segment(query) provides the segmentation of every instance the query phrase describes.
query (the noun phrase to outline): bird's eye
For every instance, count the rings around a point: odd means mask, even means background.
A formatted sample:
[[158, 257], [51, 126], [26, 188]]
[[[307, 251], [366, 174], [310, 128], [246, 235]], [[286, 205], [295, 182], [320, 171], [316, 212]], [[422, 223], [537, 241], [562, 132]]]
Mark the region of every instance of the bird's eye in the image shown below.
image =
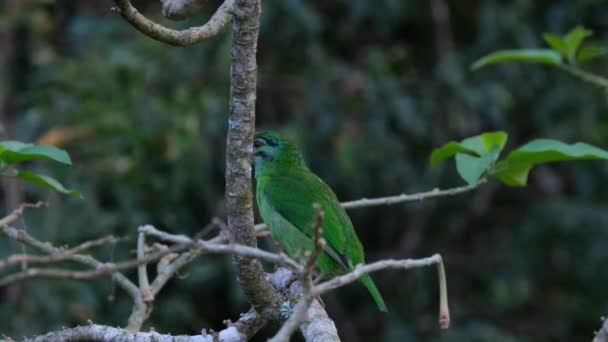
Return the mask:
[[263, 143], [259, 140], [255, 140], [254, 143], [254, 148], [259, 148], [263, 146]]

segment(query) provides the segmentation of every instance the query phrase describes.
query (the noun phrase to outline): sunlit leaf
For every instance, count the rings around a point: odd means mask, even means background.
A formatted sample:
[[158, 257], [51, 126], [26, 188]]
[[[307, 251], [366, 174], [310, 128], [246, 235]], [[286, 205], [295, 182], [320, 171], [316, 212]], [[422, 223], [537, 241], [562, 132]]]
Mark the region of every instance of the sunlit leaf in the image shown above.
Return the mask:
[[500, 50], [487, 55], [474, 62], [471, 68], [474, 70], [493, 64], [511, 62], [519, 62], [536, 63], [554, 65], [563, 63], [560, 53], [552, 49], [521, 49], [519, 50]]

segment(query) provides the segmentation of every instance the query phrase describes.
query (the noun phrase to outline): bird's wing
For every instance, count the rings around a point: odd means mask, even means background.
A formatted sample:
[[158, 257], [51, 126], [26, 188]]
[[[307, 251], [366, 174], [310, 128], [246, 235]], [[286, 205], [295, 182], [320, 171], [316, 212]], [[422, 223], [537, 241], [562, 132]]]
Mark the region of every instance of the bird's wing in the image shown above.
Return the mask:
[[263, 195], [270, 206], [286, 220], [311, 239], [314, 234], [312, 224], [315, 214], [312, 204], [319, 203], [325, 215], [322, 225], [324, 237], [327, 243], [325, 251], [334, 259], [346, 269], [350, 269], [348, 261], [345, 257], [347, 244], [348, 231], [352, 229], [352, 224], [341, 206], [332, 190], [320, 179], [315, 175], [309, 172], [302, 172], [301, 174], [285, 176], [273, 176], [271, 181], [267, 182], [263, 190]]

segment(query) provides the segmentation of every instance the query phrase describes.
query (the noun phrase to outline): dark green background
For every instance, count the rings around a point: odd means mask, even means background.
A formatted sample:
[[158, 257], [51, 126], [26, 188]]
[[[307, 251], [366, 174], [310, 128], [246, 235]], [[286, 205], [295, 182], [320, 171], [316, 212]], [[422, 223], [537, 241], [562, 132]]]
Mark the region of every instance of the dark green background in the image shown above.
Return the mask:
[[[606, 1], [458, 1], [264, 0], [259, 46], [257, 126], [282, 131], [301, 146], [310, 165], [344, 200], [416, 192], [462, 185], [451, 162], [429, 170], [427, 157], [435, 146], [485, 131], [506, 130], [510, 136], [507, 150], [539, 137], [585, 142], [608, 148], [607, 95], [555, 69], [534, 65], [512, 64], [470, 72], [469, 65], [480, 56], [500, 48], [542, 47], [541, 32], [565, 33], [578, 23], [595, 30], [594, 40], [608, 44], [608, 7]], [[60, 133], [57, 142], [73, 156], [73, 168], [40, 163], [28, 167], [48, 173], [85, 195], [84, 201], [22, 185], [16, 197], [3, 186], [3, 213], [17, 199], [50, 201], [49, 208], [29, 211], [21, 225], [37, 238], [70, 245], [109, 234], [132, 237], [130, 242], [96, 249], [94, 254], [105, 261], [132, 258], [137, 225], [148, 224], [176, 233], [195, 234], [214, 216], [224, 216], [224, 151], [229, 96], [230, 29], [210, 41], [186, 48], [169, 47], [145, 37], [109, 11], [112, 1], [4, 1], [0, 1], [0, 87], [3, 131], [18, 141], [35, 141], [50, 131], [81, 132], [74, 137]], [[363, 286], [351, 285], [324, 298], [343, 341], [587, 341], [600, 326], [599, 316], [608, 315], [608, 162], [573, 162], [535, 168], [525, 189], [511, 189], [492, 182], [469, 194], [409, 204], [352, 210], [351, 217], [367, 252], [367, 259], [421, 257], [441, 252], [446, 263], [452, 321], [451, 329], [440, 333], [437, 322], [437, 276], [435, 270], [385, 271], [374, 275], [391, 313], [380, 315]], [[132, 301], [107, 278], [90, 281], [33, 280], [0, 290], [0, 332], [14, 338], [85, 323], [88, 318], [99, 324], [125, 325]], [[169, 333], [199, 333], [202, 328], [221, 330], [223, 319], [234, 319], [249, 308], [240, 291], [228, 257], [202, 256], [161, 292], [146, 327]], [[176, 24], [160, 18], [157, 2], [134, 1], [138, 8], [167, 25], [186, 27], [203, 23], [220, 1], [207, 1], [203, 15]], [[19, 246], [0, 238], [0, 257], [21, 251]], [[432, 18], [432, 5], [449, 9], [449, 23]], [[598, 74], [608, 69], [608, 58], [587, 65]], [[271, 334], [277, 326], [269, 326], [260, 336]], [[266, 239], [261, 244], [273, 249]]]

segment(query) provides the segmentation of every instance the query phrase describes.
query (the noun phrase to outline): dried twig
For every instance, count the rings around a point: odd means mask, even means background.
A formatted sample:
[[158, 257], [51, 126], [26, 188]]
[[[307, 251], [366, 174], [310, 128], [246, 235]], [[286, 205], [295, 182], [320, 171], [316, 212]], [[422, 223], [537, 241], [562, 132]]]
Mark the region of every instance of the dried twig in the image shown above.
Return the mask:
[[29, 264], [45, 264], [54, 263], [66, 260], [70, 256], [77, 254], [89, 249], [103, 245], [108, 243], [115, 244], [119, 242], [128, 240], [128, 238], [117, 238], [112, 235], [93, 240], [87, 241], [75, 247], [67, 249], [61, 249], [61, 253], [57, 254], [45, 255], [18, 254], [12, 255], [4, 259], [0, 260], [0, 269], [8, 266], [22, 262], [26, 262]]
[[[13, 222], [21, 216], [24, 208], [36, 208], [42, 206], [42, 202], [34, 204], [24, 204], [0, 220], [0, 231], [10, 238], [23, 244], [34, 248], [44, 253], [51, 255], [59, 255], [64, 251], [47, 242], [42, 242], [32, 237], [25, 230], [19, 230], [9, 226]], [[138, 288], [131, 281], [119, 272], [115, 272], [111, 275], [116, 282], [132, 299], [134, 304], [132, 313], [128, 321], [126, 329], [130, 331], [138, 331], [143, 321], [143, 316], [146, 310], [146, 306], [142, 300]], [[79, 254], [67, 255], [66, 260], [72, 261], [92, 267], [99, 267], [105, 264], [90, 256]]]
[[[310, 253], [304, 265], [300, 265], [285, 255], [271, 253], [252, 247], [235, 244], [221, 244], [226, 240], [222, 236], [206, 241], [192, 239], [184, 235], [176, 235], [161, 231], [149, 225], [139, 227], [138, 250], [137, 259], [113, 264], [103, 263], [91, 257], [75, 253], [110, 240], [110, 237], [87, 242], [71, 249], [61, 249], [35, 239], [26, 232], [6, 225], [16, 220], [26, 206], [22, 206], [1, 220], [4, 224], [1, 231], [10, 238], [50, 255], [40, 256], [60, 260], [74, 261], [96, 268], [92, 270], [75, 271], [71, 270], [48, 268], [41, 269], [33, 268], [0, 279], [0, 286], [20, 280], [35, 277], [51, 277], [81, 279], [87, 279], [105, 274], [112, 274], [117, 281], [133, 298], [134, 306], [126, 331], [133, 333], [139, 330], [149, 313], [145, 300], [145, 293], [149, 293], [151, 297], [157, 294], [167, 281], [182, 267], [202, 253], [219, 254], [230, 254], [256, 258], [287, 267], [295, 272], [301, 280], [301, 296], [290, 317], [275, 336], [273, 341], [287, 341], [299, 325], [303, 331], [319, 333], [320, 329], [315, 329], [317, 320], [331, 322], [320, 305], [316, 305], [315, 298], [326, 292], [353, 282], [367, 273], [387, 268], [395, 268], [406, 269], [437, 264], [439, 272], [440, 304], [440, 325], [445, 328], [449, 323], [449, 316], [443, 264], [440, 255], [418, 260], [385, 260], [366, 265], [359, 265], [351, 272], [314, 286], [312, 282], [312, 275], [317, 257], [325, 246], [322, 231], [323, 213], [319, 205], [315, 206], [316, 215], [313, 223], [314, 237], [313, 249]], [[174, 254], [163, 266], [152, 283], [148, 283], [147, 278], [139, 269], [140, 290], [118, 271], [155, 262], [170, 254]], [[175, 244], [145, 255], [145, 235], [149, 235]], [[326, 334], [338, 340], [334, 327]]]
[[228, 324], [228, 327], [218, 332], [207, 333], [204, 331], [199, 335], [175, 335], [161, 334], [153, 331], [147, 332], [131, 332], [124, 329], [108, 326], [93, 324], [46, 333], [47, 334], [25, 339], [25, 341], [32, 342], [61, 341], [116, 341], [149, 342], [151, 341], [160, 342], [232, 342], [245, 341], [251, 338], [266, 322], [255, 312], [249, 312], [241, 317], [237, 322]]
[[373, 272], [385, 269], [409, 269], [421, 267], [425, 267], [437, 264], [439, 276], [440, 306], [439, 323], [441, 328], [445, 328], [449, 327], [450, 319], [448, 304], [447, 288], [444, 268], [442, 258], [438, 253], [430, 257], [418, 259], [414, 259], [396, 260], [390, 259], [378, 261], [370, 264], [362, 264], [358, 265], [350, 272], [321, 283], [315, 286], [311, 291], [313, 296], [319, 296], [327, 292], [355, 281], [364, 275]]
[[341, 203], [345, 209], [349, 209], [385, 205], [392, 205], [407, 202], [418, 201], [422, 201], [422, 200], [436, 197], [449, 196], [460, 194], [474, 190], [487, 181], [483, 179], [475, 184], [458, 187], [442, 190], [436, 188], [430, 191], [412, 194], [404, 194], [393, 196], [369, 199], [365, 198], [357, 200], [344, 202]]

